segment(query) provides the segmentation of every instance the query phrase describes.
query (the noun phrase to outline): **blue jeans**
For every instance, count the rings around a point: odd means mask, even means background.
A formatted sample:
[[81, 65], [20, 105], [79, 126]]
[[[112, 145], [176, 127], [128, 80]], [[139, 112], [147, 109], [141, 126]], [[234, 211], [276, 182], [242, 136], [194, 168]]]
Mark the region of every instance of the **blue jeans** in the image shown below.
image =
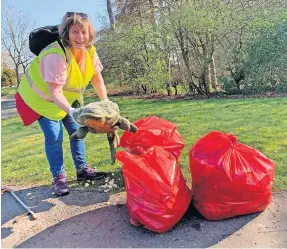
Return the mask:
[[[57, 176], [62, 173], [64, 173], [64, 163], [62, 143], [63, 141], [63, 131], [62, 122], [65, 127], [70, 137], [73, 133], [77, 130], [78, 126], [68, 114], [66, 117], [59, 121], [54, 121], [42, 116], [38, 121], [42, 130], [44, 134], [45, 140], [45, 150], [48, 161], [50, 166], [50, 170], [53, 176], [53, 177]], [[87, 164], [85, 156], [85, 147], [83, 139], [70, 139], [70, 148], [75, 167], [77, 171], [87, 167]]]

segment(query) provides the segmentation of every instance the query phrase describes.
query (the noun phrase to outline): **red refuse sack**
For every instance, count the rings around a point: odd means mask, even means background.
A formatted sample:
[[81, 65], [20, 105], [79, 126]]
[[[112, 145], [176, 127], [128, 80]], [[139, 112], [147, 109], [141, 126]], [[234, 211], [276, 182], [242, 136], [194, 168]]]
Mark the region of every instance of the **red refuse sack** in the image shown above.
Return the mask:
[[188, 208], [191, 200], [191, 191], [187, 186], [181, 170], [174, 156], [157, 145], [145, 151], [142, 150], [142, 155], [133, 154], [125, 151], [118, 152], [115, 157], [123, 163], [123, 172], [127, 194], [127, 205], [130, 215], [130, 220], [132, 224], [137, 226], [141, 225], [150, 230], [161, 233], [170, 230], [182, 217]]
[[155, 145], [161, 146], [162, 148], [171, 153], [178, 159], [184, 147], [184, 143], [183, 139], [177, 130], [176, 125], [166, 120], [159, 118], [155, 116], [151, 116], [132, 122], [138, 127], [138, 131], [135, 133], [125, 131], [121, 137], [120, 141], [119, 146], [125, 147], [128, 151], [139, 155], [139, 147], [145, 150]]
[[236, 136], [216, 131], [212, 131], [197, 141], [189, 151], [189, 161], [192, 179], [193, 204], [204, 217], [209, 220], [219, 220], [236, 216], [263, 211], [271, 201], [271, 193], [273, 182], [275, 168], [275, 164], [263, 154], [253, 148], [238, 142]]
[[21, 119], [25, 127], [31, 124], [37, 120], [41, 117], [41, 115], [37, 113], [26, 104], [18, 92], [17, 92], [15, 96], [15, 100], [16, 108]]

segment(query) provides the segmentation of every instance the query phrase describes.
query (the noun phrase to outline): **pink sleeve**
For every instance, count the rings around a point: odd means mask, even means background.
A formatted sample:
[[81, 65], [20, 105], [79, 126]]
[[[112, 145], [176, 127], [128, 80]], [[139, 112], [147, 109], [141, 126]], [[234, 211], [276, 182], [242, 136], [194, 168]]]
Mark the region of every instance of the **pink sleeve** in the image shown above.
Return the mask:
[[66, 83], [67, 75], [67, 65], [65, 61], [61, 55], [54, 53], [44, 56], [40, 63], [40, 71], [43, 78], [46, 82], [55, 83], [63, 85]]
[[100, 73], [101, 73], [102, 69], [103, 71], [103, 66], [99, 58], [97, 53], [95, 52], [94, 56], [93, 57], [93, 65], [95, 72], [95, 74]]

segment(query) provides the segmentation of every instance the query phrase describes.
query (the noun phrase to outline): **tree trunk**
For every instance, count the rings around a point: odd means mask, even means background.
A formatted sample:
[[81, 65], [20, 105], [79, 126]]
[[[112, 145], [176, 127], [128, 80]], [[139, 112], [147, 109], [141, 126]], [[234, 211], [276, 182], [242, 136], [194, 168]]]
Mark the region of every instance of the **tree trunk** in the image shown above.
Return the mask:
[[[145, 60], [148, 67], [149, 67], [149, 53], [146, 42], [146, 36], [144, 33], [143, 44], [146, 56]], [[140, 20], [140, 24], [142, 28], [143, 29], [144, 29], [143, 20], [141, 7], [141, 3], [139, 1], [138, 6], [139, 16]]]
[[194, 83], [193, 78], [192, 72], [189, 64], [188, 51], [185, 47], [184, 44], [184, 38], [182, 32], [182, 31], [179, 27], [178, 34], [176, 31], [175, 35], [177, 39], [180, 46], [180, 47], [182, 54], [183, 59], [188, 72], [189, 80], [189, 89], [190, 93], [194, 93], [194, 89], [200, 94], [201, 94], [205, 93]]
[[107, 0], [107, 9], [109, 17], [110, 23], [112, 30], [116, 29], [115, 28], [115, 22], [113, 13], [112, 8], [111, 0]]
[[169, 55], [169, 53], [167, 57], [168, 71], [168, 78], [167, 89], [167, 93], [169, 97], [171, 94], [171, 65]]
[[178, 94], [177, 85], [175, 85], [173, 86], [175, 90], [175, 94], [174, 95], [176, 96]]
[[[110, 25], [112, 29], [112, 31], [115, 31], [116, 30], [115, 25], [115, 19], [113, 13], [111, 0], [107, 0], [107, 9], [109, 17]], [[121, 80], [119, 84], [121, 88], [124, 81], [124, 73], [122, 68], [120, 68], [120, 74]]]
[[17, 66], [15, 67], [15, 71], [17, 82], [17, 89], [19, 86], [20, 82], [19, 71], [19, 67]]
[[152, 18], [154, 26], [155, 28], [156, 20], [156, 16], [155, 7], [153, 1], [154, 0], [149, 0], [149, 5], [151, 9], [152, 14]]
[[211, 81], [212, 86], [216, 93], [218, 90], [217, 76], [216, 72], [215, 61], [214, 56], [212, 56], [212, 60], [210, 65]]
[[[190, 79], [190, 81], [188, 83], [189, 93], [192, 94], [190, 95], [195, 94], [195, 88], [193, 86], [194, 83], [192, 79]], [[203, 90], [199, 89], [200, 92], [203, 92], [201, 91]]]
[[177, 64], [179, 75], [181, 75], [182, 83], [186, 82], [186, 78], [184, 73], [181, 67], [178, 53], [177, 52], [176, 50], [176, 58]]
[[121, 88], [124, 81], [124, 73], [122, 69], [120, 69], [121, 80], [119, 85], [120, 85]]
[[141, 85], [144, 92], [144, 94], [146, 94], [148, 89], [147, 90], [147, 86], [143, 85]]
[[205, 82], [206, 94], [209, 94], [210, 92], [211, 74], [210, 76], [210, 64], [208, 64], [207, 66], [206, 64], [205, 73]]
[[210, 62], [208, 61], [207, 48], [205, 44], [202, 44], [202, 48], [203, 62], [203, 67], [201, 73], [201, 78], [200, 82], [201, 84], [201, 88], [204, 89], [205, 93], [205, 95], [207, 95], [209, 94], [210, 74], [209, 68]]
[[143, 19], [142, 14], [141, 5], [142, 4], [138, 3], [138, 10], [139, 12], [140, 24], [143, 29]]
[[170, 56], [169, 53], [167, 57], [168, 67], [168, 73], [169, 83], [171, 80], [171, 65], [170, 60]]
[[167, 84], [167, 95], [170, 96], [171, 96], [171, 84], [169, 81]]

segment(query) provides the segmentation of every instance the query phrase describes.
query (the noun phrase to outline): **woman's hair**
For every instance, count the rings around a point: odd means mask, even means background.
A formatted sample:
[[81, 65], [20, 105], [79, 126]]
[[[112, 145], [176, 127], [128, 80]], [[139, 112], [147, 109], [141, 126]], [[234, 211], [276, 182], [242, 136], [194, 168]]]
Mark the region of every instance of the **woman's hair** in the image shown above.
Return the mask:
[[64, 47], [69, 48], [70, 46], [69, 35], [69, 31], [72, 25], [77, 24], [81, 25], [82, 26], [88, 26], [89, 30], [89, 34], [90, 38], [87, 45], [87, 49], [90, 49], [92, 46], [94, 42], [95, 38], [95, 31], [91, 22], [87, 16], [83, 17], [75, 12], [71, 15], [66, 14], [63, 18], [63, 20], [60, 26], [59, 27], [59, 34], [61, 39], [64, 46]]

